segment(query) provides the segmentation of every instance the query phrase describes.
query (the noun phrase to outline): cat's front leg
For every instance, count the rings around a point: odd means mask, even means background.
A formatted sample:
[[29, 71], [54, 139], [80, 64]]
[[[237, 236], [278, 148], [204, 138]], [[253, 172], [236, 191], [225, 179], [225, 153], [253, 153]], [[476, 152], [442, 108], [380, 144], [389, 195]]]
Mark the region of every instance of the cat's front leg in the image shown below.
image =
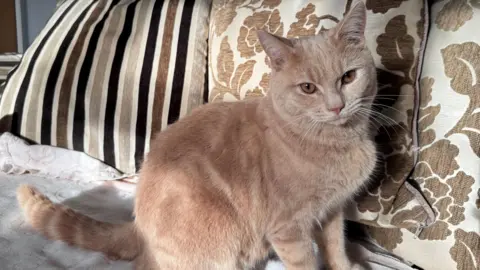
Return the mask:
[[325, 222], [322, 222], [322, 228], [315, 231], [315, 239], [322, 253], [324, 262], [328, 270], [348, 270], [357, 269], [352, 264], [346, 253], [344, 230], [344, 224], [343, 211], [340, 211], [329, 216]]
[[311, 231], [304, 230], [298, 226], [293, 225], [281, 229], [269, 237], [269, 240], [277, 254], [287, 270], [313, 270], [318, 269], [317, 257], [315, 255], [312, 240]]

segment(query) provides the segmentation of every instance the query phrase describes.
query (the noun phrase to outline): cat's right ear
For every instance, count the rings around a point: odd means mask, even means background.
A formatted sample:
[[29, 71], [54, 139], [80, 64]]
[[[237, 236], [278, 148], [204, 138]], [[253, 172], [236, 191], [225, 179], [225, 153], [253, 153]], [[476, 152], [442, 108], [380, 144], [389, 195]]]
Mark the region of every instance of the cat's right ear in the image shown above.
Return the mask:
[[364, 46], [365, 44], [366, 13], [366, 8], [364, 3], [360, 0], [356, 0], [352, 2], [352, 7], [350, 10], [340, 22], [332, 29], [333, 33], [337, 39], [342, 41], [349, 45]]
[[260, 42], [264, 50], [270, 59], [270, 63], [275, 70], [281, 70], [286, 62], [293, 52], [293, 43], [288, 39], [281, 37], [279, 37], [262, 30], [257, 30], [257, 35]]

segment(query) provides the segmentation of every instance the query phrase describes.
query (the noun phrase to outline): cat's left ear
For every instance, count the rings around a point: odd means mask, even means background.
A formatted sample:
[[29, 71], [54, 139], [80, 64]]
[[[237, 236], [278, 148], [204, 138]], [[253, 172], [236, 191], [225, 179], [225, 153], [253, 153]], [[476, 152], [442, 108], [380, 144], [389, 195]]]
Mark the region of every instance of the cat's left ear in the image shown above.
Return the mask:
[[340, 22], [332, 29], [333, 33], [337, 39], [343, 42], [347, 45], [364, 46], [365, 44], [366, 13], [366, 8], [364, 2], [357, 0], [359, 1], [354, 1], [350, 10]]
[[277, 70], [277, 71], [283, 68], [285, 64], [293, 52], [293, 45], [291, 40], [271, 34], [265, 31], [261, 30], [257, 30], [257, 35], [260, 42], [266, 53], [270, 59], [270, 62], [273, 68]]

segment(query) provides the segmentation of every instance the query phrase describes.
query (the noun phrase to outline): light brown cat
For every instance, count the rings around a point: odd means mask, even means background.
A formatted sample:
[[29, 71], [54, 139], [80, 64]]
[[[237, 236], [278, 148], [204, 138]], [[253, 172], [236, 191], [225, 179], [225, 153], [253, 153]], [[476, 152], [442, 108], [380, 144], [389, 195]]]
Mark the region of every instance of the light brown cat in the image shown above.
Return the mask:
[[22, 186], [18, 191], [18, 199], [30, 224], [49, 238], [62, 240], [77, 246], [106, 253], [112, 257], [130, 260], [135, 259], [136, 269], [242, 269], [250, 267], [263, 258], [273, 249], [288, 269], [317, 269], [317, 262], [312, 243], [314, 225], [319, 221], [323, 227], [318, 240], [324, 251], [326, 262], [331, 269], [345, 270], [354, 267], [346, 255], [344, 245], [342, 208], [354, 192], [366, 182], [376, 163], [376, 150], [368, 131], [370, 108], [376, 92], [376, 76], [372, 57], [365, 44], [364, 35], [366, 16], [365, 5], [359, 1], [337, 26], [316, 36], [294, 39], [284, 39], [259, 30], [258, 37], [270, 60], [272, 68], [270, 91], [266, 97], [247, 101], [205, 105], [159, 134], [154, 141], [141, 170], [135, 204], [135, 220], [131, 223], [116, 225], [99, 222], [52, 202], [32, 187]]

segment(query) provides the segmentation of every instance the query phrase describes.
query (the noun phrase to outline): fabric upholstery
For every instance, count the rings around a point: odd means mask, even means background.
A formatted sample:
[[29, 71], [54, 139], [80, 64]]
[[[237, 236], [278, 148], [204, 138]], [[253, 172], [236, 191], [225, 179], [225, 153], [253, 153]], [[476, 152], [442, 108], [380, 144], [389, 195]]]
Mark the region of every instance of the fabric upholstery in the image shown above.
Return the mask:
[[188, 1], [184, 0], [84, 0], [80, 1], [66, 0], [59, 6], [45, 27], [25, 53], [18, 67], [8, 79], [0, 106], [2, 131], [8, 131], [38, 143], [57, 146], [84, 152], [126, 173], [135, 173], [139, 168], [141, 160], [148, 151], [150, 141], [154, 133], [163, 129], [203, 103], [208, 31], [209, 0]]
[[480, 37], [479, 33], [480, 19], [480, 5], [478, 1], [456, 0], [434, 2], [431, 11], [431, 24], [421, 77], [420, 92], [419, 135], [420, 151], [419, 158], [413, 176], [420, 186], [422, 191], [435, 213], [435, 222], [431, 225], [423, 228], [399, 229], [369, 230], [379, 243], [401, 256], [425, 269], [448, 270], [456, 269], [467, 270], [480, 269], [480, 109]]

